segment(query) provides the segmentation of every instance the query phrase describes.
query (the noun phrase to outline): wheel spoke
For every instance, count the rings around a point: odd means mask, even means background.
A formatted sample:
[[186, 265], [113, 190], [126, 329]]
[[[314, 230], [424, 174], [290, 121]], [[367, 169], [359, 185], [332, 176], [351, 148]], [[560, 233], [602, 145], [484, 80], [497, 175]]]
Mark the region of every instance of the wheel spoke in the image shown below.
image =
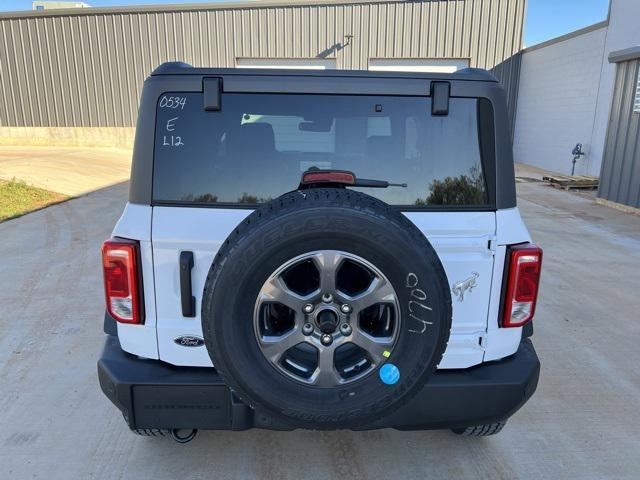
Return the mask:
[[390, 350], [393, 342], [392, 338], [375, 338], [370, 336], [363, 332], [358, 328], [354, 328], [350, 341], [361, 348], [368, 352], [374, 364], [381, 364], [385, 359], [385, 352]]
[[306, 302], [308, 298], [296, 294], [288, 289], [280, 277], [277, 277], [272, 279], [263, 286], [260, 295], [260, 300], [263, 302], [275, 302], [280, 303], [292, 309], [297, 313], [300, 312], [303, 306]]
[[294, 346], [307, 341], [306, 337], [301, 333], [300, 329], [297, 327], [290, 332], [284, 335], [277, 337], [262, 337], [260, 340], [260, 345], [265, 356], [274, 363], [277, 363], [285, 352]]
[[373, 305], [380, 303], [389, 303], [394, 301], [395, 297], [394, 290], [390, 282], [381, 278], [375, 278], [366, 291], [359, 295], [350, 298], [349, 301], [352, 306], [354, 315], [358, 314], [363, 310]]
[[320, 287], [322, 292], [334, 294], [336, 287], [336, 276], [337, 270], [343, 258], [344, 257], [335, 251], [328, 250], [319, 252], [313, 257], [320, 273]]
[[311, 383], [318, 386], [334, 386], [341, 383], [341, 378], [334, 366], [334, 348], [324, 348], [319, 351], [319, 356], [318, 365], [315, 371], [310, 378]]

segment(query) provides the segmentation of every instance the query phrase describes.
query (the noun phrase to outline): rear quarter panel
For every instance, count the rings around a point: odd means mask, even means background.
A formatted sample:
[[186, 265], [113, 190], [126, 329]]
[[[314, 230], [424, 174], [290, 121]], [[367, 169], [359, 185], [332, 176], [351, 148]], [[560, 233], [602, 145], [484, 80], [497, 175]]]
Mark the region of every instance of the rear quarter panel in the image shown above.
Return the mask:
[[152, 213], [152, 207], [128, 203], [125, 208], [113, 231], [111, 236], [139, 240], [142, 271], [144, 310], [144, 323], [140, 325], [117, 323], [118, 335], [122, 349], [130, 353], [147, 358], [159, 359], [157, 344], [156, 329], [156, 304], [153, 263], [153, 255], [151, 239]]

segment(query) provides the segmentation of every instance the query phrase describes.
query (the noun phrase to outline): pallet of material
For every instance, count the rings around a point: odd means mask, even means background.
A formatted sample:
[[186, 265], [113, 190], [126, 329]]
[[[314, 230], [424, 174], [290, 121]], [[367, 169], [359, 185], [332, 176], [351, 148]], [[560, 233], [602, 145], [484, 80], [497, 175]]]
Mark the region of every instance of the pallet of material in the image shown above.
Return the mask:
[[600, 178], [591, 176], [578, 176], [556, 175], [547, 175], [543, 176], [543, 180], [551, 185], [551, 186], [567, 190], [574, 189], [598, 189], [599, 179]]

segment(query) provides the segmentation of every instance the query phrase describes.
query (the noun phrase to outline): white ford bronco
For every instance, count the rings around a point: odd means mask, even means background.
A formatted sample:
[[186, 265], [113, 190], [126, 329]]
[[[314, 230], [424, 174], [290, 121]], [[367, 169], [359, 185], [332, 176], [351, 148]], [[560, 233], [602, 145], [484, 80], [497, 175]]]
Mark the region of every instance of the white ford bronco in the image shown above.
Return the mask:
[[530, 340], [543, 252], [533, 244], [517, 208], [509, 122], [504, 91], [489, 72], [470, 68], [452, 74], [327, 71], [203, 69], [176, 62], [160, 65], [144, 83], [137, 125], [128, 203], [102, 253], [106, 295], [105, 346], [97, 367], [103, 393], [121, 410], [130, 429], [141, 434], [172, 434], [177, 441], [189, 441], [199, 429], [412, 429], [447, 428], [464, 435], [495, 434], [536, 390], [540, 364]]

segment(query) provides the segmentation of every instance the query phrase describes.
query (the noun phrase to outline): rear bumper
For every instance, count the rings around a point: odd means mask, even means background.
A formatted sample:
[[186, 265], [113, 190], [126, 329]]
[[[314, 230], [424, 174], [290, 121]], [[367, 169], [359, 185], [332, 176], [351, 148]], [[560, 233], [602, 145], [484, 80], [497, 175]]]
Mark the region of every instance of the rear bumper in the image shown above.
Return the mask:
[[[117, 337], [109, 334], [98, 367], [98, 374], [101, 387], [106, 396], [121, 410], [131, 429], [161, 428], [243, 430], [255, 427], [280, 430], [295, 429], [295, 425], [281, 424], [251, 409], [233, 395], [213, 368], [177, 367], [153, 360], [142, 360], [121, 350]], [[464, 427], [503, 421], [517, 411], [534, 394], [539, 376], [540, 364], [530, 339], [524, 339], [515, 354], [509, 358], [464, 370], [439, 370], [411, 401], [393, 414], [361, 429], [394, 428], [404, 430], [414, 430]]]

